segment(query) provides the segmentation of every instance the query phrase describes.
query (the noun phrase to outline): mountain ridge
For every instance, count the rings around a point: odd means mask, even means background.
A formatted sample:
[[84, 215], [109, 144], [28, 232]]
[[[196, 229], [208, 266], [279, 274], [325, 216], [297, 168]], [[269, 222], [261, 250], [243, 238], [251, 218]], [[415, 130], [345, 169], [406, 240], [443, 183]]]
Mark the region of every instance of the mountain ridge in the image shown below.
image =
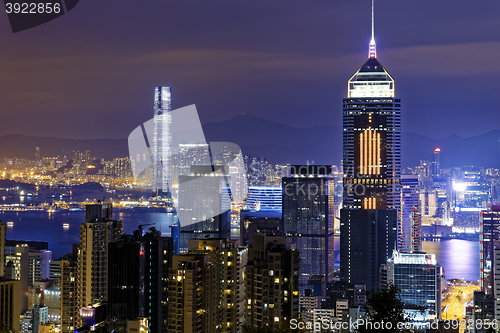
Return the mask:
[[[271, 120], [252, 115], [245, 114], [217, 123], [207, 123], [202, 126], [207, 142], [233, 142], [241, 146], [243, 154], [262, 156], [272, 163], [310, 164], [340, 164], [342, 156], [342, 127], [338, 125], [322, 125], [300, 128], [278, 123]], [[434, 148], [441, 147], [441, 165], [446, 168], [458, 166], [471, 165], [483, 167], [500, 167], [500, 129], [465, 138], [455, 134], [442, 139], [436, 139], [412, 132], [402, 131], [402, 161], [403, 167], [419, 165], [420, 160], [431, 160]], [[119, 139], [63, 139], [55, 137], [38, 137], [21, 134], [9, 134], [0, 137], [0, 158], [13, 157], [34, 159], [35, 147], [40, 147], [41, 156], [53, 156], [64, 155], [71, 159], [73, 150], [90, 150], [93, 157], [109, 159], [128, 156], [127, 138]]]

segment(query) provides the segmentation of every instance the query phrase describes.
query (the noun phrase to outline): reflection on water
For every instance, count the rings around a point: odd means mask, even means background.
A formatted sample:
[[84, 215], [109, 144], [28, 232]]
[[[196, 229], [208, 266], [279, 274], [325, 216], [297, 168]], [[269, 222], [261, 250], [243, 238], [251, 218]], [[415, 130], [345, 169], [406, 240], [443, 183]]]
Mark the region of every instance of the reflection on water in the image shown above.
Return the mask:
[[[72, 244], [79, 242], [80, 224], [85, 223], [85, 212], [81, 211], [79, 212], [59, 212], [55, 213], [39, 212], [6, 212], [0, 213], [0, 219], [8, 226], [6, 238], [10, 240], [23, 240], [44, 241], [48, 242], [48, 247], [53, 253], [52, 258], [58, 258], [72, 251]], [[115, 210], [113, 218], [123, 220], [123, 228], [125, 233], [131, 233], [135, 230], [142, 224], [144, 231], [148, 231], [150, 227], [154, 227], [161, 232], [163, 236], [170, 236], [171, 232], [171, 226], [175, 219], [175, 215], [167, 213], [157, 213], [125, 211], [121, 212]]]
[[466, 281], [479, 281], [479, 241], [453, 239], [434, 242], [432, 241], [422, 241], [422, 247], [424, 252], [436, 254], [439, 263], [445, 270], [446, 279], [450, 279], [457, 278]]
[[[49, 249], [53, 251], [53, 258], [57, 258], [67, 253], [71, 252], [73, 243], [79, 242], [80, 224], [85, 222], [85, 212], [59, 212], [55, 213], [37, 212], [8, 212], [0, 213], [0, 218], [7, 226], [7, 239], [16, 240], [29, 240], [48, 241]], [[423, 252], [437, 254], [438, 263], [445, 268], [446, 279], [458, 278], [464, 280], [475, 281], [479, 280], [479, 242], [464, 240], [446, 240], [438, 242], [423, 241]], [[176, 220], [176, 216], [170, 213], [148, 212], [137, 212], [127, 210], [114, 212], [114, 218], [122, 220], [125, 233], [131, 233], [142, 224], [145, 232], [152, 226], [161, 231], [163, 236], [171, 236], [171, 226]], [[338, 261], [339, 243], [339, 237], [335, 237], [335, 257]], [[239, 237], [237, 230], [232, 230], [232, 235], [235, 239]]]

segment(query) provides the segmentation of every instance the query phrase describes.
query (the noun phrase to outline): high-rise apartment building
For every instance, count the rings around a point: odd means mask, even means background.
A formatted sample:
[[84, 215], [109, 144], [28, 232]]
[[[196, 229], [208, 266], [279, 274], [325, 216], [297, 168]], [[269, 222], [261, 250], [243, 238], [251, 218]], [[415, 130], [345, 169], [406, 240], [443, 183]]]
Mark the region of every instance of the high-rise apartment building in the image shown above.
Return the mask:
[[129, 157], [125, 157], [127, 158], [115, 158], [112, 165], [114, 169], [114, 175], [119, 178], [128, 178], [133, 177], [133, 174], [131, 165], [131, 161]]
[[91, 163], [92, 160], [90, 151], [73, 151], [73, 162], [75, 163], [82, 164], [86, 164]]
[[77, 255], [77, 308], [81, 309], [100, 302], [104, 302], [107, 300], [108, 276], [108, 252], [109, 242], [117, 239], [122, 232], [122, 222], [117, 220], [112, 220], [112, 205], [109, 203], [99, 203], [97, 204], [90, 204], [86, 206], [86, 222], [80, 226], [80, 243]]
[[155, 86], [154, 107], [154, 126], [153, 149], [153, 195], [171, 197], [172, 173], [172, 115], [169, 113], [172, 111], [171, 100], [171, 87]]
[[334, 272], [334, 222], [331, 212], [335, 208], [330, 203], [329, 197], [334, 195], [330, 185], [334, 184], [331, 166], [302, 165], [304, 166], [292, 165], [291, 170], [291, 177], [283, 178], [283, 233], [287, 238], [287, 244], [288, 248], [294, 248], [300, 252], [301, 263], [299, 274], [299, 294], [303, 296], [310, 278], [315, 275], [325, 275], [325, 283], [332, 281]]
[[372, 29], [372, 39], [369, 46], [368, 59], [348, 82], [347, 98], [343, 100], [343, 165], [344, 183], [343, 208], [341, 212], [340, 239], [340, 268], [341, 278], [349, 282], [364, 284], [368, 290], [377, 287], [379, 265], [385, 263], [400, 241], [398, 237], [400, 206], [401, 151], [400, 144], [401, 129], [400, 116], [400, 99], [395, 97], [395, 81], [376, 58], [376, 46]]
[[4, 324], [14, 332], [20, 332], [20, 324], [21, 320], [20, 316], [21, 312], [21, 299], [20, 295], [21, 293], [20, 280], [13, 280], [4, 278], [0, 278], [0, 322]]
[[61, 287], [61, 333], [74, 333], [78, 326], [78, 315], [79, 311], [78, 307], [77, 288], [77, 277], [78, 269], [76, 256], [68, 254], [60, 259], [59, 260], [61, 264], [60, 274], [59, 278]]
[[242, 331], [242, 326], [245, 322], [245, 294], [244, 273], [248, 258], [248, 249], [245, 247], [238, 247], [238, 241], [232, 241], [225, 239], [211, 239], [199, 240], [189, 240], [189, 253], [203, 253], [209, 255], [209, 261], [212, 263], [217, 283], [213, 286], [214, 297], [218, 299], [220, 306], [215, 309], [216, 313], [214, 320], [213, 326], [219, 327], [218, 332], [229, 333], [236, 333]]
[[168, 332], [177, 333], [206, 333], [217, 332], [218, 327], [211, 325], [216, 322], [217, 297], [215, 297], [214, 288], [216, 284], [215, 275], [213, 264], [209, 262], [209, 255], [201, 253], [184, 253], [182, 254], [173, 256], [173, 264], [169, 274], [168, 299], [170, 307], [176, 310], [169, 313], [168, 322]]
[[255, 233], [253, 237], [253, 246], [249, 247], [249, 254], [247, 267], [245, 272], [246, 296], [246, 324], [251, 328], [265, 328], [276, 329], [280, 328], [298, 315], [299, 307], [299, 281], [298, 277], [300, 261], [299, 251], [286, 248], [286, 238], [282, 236], [272, 236]]

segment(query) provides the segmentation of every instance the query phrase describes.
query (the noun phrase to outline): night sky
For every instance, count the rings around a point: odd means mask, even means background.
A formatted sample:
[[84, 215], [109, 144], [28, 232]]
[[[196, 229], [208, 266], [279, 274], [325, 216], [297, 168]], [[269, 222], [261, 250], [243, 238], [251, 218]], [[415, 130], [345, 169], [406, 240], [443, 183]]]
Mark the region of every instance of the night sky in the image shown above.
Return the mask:
[[[0, 136], [11, 133], [68, 138], [126, 138], [135, 127], [151, 118], [153, 113], [153, 90], [156, 85], [172, 85], [174, 109], [196, 103], [202, 123], [220, 122], [244, 113], [251, 114], [295, 127], [307, 127], [326, 124], [342, 125], [342, 100], [346, 95], [347, 81], [366, 60], [371, 31], [371, 2], [367, 0], [111, 0], [81, 0], [78, 6], [62, 17], [37, 28], [12, 34], [5, 12], [0, 13]], [[379, 60], [396, 80], [396, 95], [402, 99], [402, 130], [437, 138], [457, 134], [466, 138], [500, 128], [500, 84], [500, 2], [496, 0], [474, 1], [452, 0], [376, 0], [376, 37]]]

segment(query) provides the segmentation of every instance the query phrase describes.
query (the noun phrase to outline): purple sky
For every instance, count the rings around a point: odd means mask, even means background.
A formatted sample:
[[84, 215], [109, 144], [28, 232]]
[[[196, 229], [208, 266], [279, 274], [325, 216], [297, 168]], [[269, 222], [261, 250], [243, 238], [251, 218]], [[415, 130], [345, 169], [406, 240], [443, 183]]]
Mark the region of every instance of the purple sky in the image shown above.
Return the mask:
[[[36, 28], [12, 35], [5, 12], [0, 15], [0, 135], [12, 133], [73, 138], [125, 138], [136, 126], [152, 117], [153, 86], [171, 85], [174, 93], [173, 108], [196, 103], [202, 123], [224, 121], [245, 112], [281, 123], [299, 127], [342, 123], [342, 98], [346, 96], [347, 80], [365, 62], [370, 34], [370, 0], [335, 1], [309, 0], [82, 0], [76, 8], [63, 17]], [[455, 133], [467, 137], [500, 128], [499, 60], [500, 46], [500, 1], [494, 0], [477, 2], [461, 0], [430, 1], [377, 0], [376, 5], [376, 34], [378, 58], [396, 80], [397, 95], [402, 99], [402, 129], [439, 139]]]

